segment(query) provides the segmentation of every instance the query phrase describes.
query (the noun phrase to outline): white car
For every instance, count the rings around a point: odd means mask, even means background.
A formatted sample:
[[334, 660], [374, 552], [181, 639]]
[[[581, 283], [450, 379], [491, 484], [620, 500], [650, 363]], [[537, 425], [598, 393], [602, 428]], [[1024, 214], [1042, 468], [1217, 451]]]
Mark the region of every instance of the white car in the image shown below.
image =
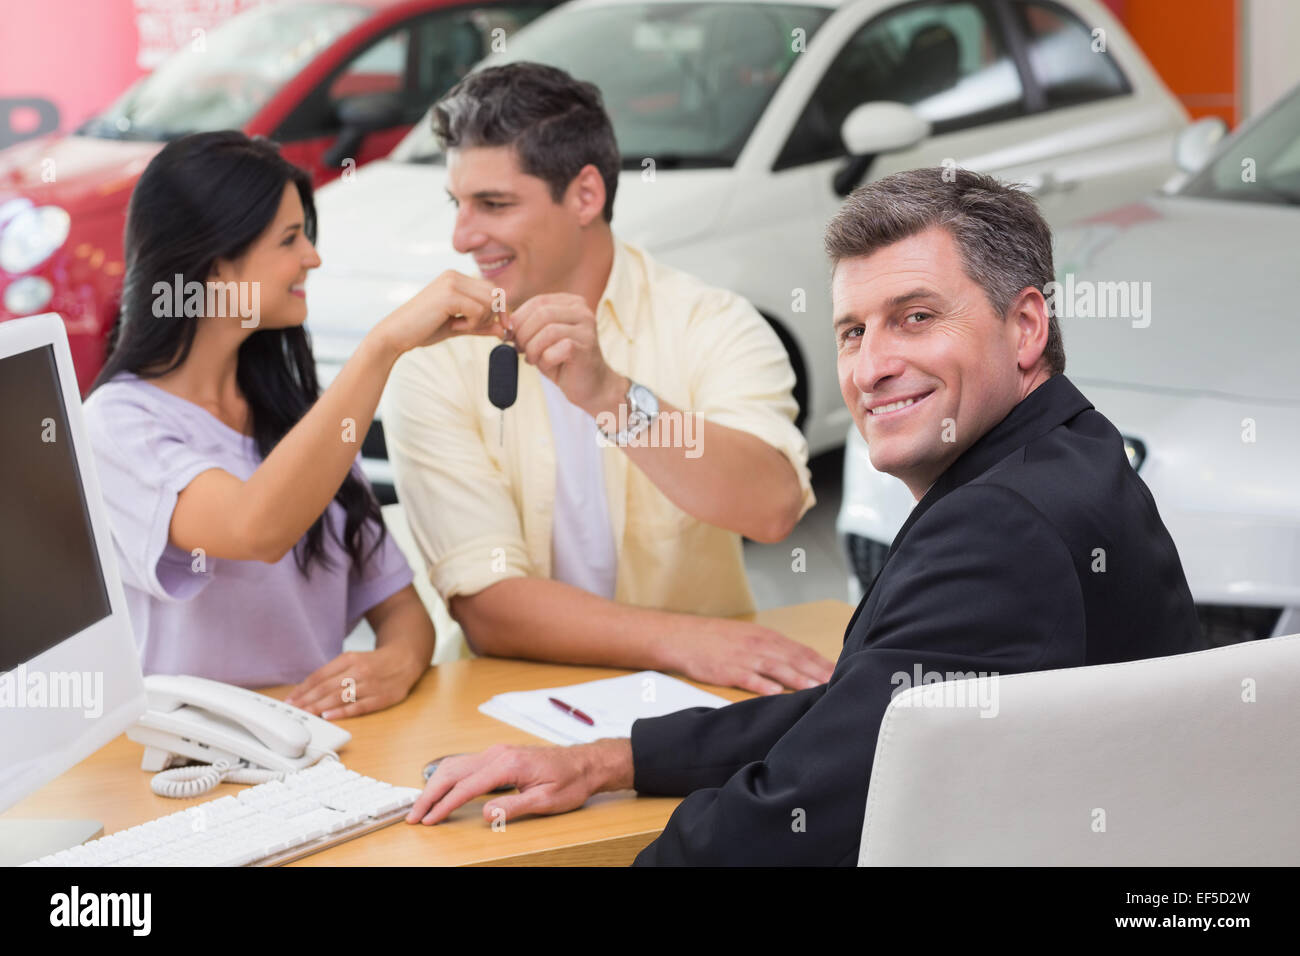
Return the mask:
[[[554, 65], [600, 87], [624, 157], [613, 222], [615, 231], [665, 262], [746, 296], [776, 328], [796, 374], [800, 419], [813, 453], [839, 446], [851, 421], [838, 390], [823, 231], [844, 196], [863, 180], [921, 166], [959, 165], [1029, 184], [1054, 224], [1145, 195], [1172, 174], [1172, 143], [1188, 120], [1122, 27], [1097, 0], [959, 0], [928, 2], [786, 0], [782, 2], [578, 0], [547, 13], [510, 38], [507, 49], [479, 65], [527, 59]], [[445, 194], [445, 168], [426, 118], [389, 156], [319, 190], [321, 266], [308, 281], [309, 323], [323, 383], [330, 381], [372, 322], [448, 267], [475, 274], [474, 261], [450, 248], [454, 211]], [[379, 422], [363, 447], [364, 466], [383, 497], [393, 496]]]
[[[1173, 191], [1092, 218], [1056, 235], [1056, 270], [1062, 296], [1058, 309], [1067, 358], [1065, 373], [1126, 438], [1131, 460], [1148, 486], [1177, 548], [1206, 634], [1213, 646], [1300, 631], [1300, 283], [1296, 244], [1300, 236], [1300, 90], [1299, 86], [1273, 108], [1220, 144], [1212, 160]], [[854, 573], [850, 591], [859, 595], [872, 578], [914, 503], [901, 481], [873, 470], [862, 436], [852, 429], [845, 452], [844, 495], [837, 525]], [[1188, 147], [1198, 131], [1190, 126], [1179, 147]]]

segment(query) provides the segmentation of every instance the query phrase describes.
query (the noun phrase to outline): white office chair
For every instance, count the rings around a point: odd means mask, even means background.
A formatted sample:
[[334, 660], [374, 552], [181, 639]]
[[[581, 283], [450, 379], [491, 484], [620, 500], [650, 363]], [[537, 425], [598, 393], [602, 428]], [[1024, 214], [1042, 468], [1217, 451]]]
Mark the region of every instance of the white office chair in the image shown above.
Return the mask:
[[883, 718], [874, 759], [858, 865], [1300, 865], [1300, 633], [1165, 658], [912, 687], [892, 700]]

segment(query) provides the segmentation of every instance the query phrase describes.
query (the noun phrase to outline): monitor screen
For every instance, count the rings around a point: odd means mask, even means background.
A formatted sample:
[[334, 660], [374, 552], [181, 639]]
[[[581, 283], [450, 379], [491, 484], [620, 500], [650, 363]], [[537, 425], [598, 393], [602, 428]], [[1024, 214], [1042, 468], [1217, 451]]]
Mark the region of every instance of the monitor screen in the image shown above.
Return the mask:
[[8, 671], [109, 616], [111, 610], [61, 392], [53, 347], [45, 346], [0, 359], [0, 671]]

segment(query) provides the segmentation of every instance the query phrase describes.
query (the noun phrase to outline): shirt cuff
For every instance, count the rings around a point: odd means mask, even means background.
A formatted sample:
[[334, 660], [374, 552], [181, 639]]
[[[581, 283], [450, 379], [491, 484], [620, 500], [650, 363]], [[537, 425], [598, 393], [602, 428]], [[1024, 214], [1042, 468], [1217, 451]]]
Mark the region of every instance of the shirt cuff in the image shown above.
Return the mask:
[[445, 602], [458, 595], [473, 595], [500, 581], [531, 575], [531, 567], [523, 544], [517, 541], [504, 543], [498, 538], [480, 538], [460, 545], [429, 566], [430, 580]]

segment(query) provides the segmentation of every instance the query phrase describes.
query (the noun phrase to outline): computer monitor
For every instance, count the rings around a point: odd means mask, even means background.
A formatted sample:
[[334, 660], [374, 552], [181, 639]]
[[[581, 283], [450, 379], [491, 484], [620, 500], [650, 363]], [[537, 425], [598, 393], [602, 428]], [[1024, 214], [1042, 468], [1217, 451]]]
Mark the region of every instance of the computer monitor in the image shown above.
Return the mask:
[[54, 313], [0, 323], [0, 812], [7, 809], [120, 734], [146, 710], [144, 685], [90, 445], [85, 433], [79, 391], [62, 319]]

